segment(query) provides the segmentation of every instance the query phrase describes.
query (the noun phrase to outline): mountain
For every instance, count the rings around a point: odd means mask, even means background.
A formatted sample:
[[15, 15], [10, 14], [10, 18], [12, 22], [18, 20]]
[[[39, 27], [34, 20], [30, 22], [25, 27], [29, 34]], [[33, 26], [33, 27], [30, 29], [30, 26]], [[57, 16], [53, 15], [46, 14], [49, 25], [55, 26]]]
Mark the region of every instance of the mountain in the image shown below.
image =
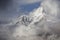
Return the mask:
[[[31, 11], [29, 15], [22, 15], [22, 16], [18, 17], [17, 21], [16, 21], [16, 25], [19, 25], [15, 29], [13, 33], [13, 37], [15, 37], [20, 40], [20, 37], [21, 39], [25, 40], [25, 39], [29, 39], [30, 40], [29, 38], [31, 37], [32, 39], [35, 39], [36, 38], [36, 40], [40, 40], [40, 38], [41, 38], [41, 40], [50, 40], [51, 39], [51, 40], [59, 40], [60, 39], [60, 36], [59, 35], [60, 32], [57, 30], [56, 26], [57, 26], [58, 23], [56, 22], [54, 23], [54, 21], [51, 19], [51, 20], [47, 20], [50, 19], [50, 17], [46, 15], [45, 12], [44, 12], [43, 7], [41, 6], [35, 10], [34, 10], [32, 12]], [[26, 37], [26, 38], [23, 38]], [[51, 18], [53, 18], [51, 17]], [[54, 26], [54, 25], [56, 25]], [[39, 37], [41, 37], [39, 38]], [[54, 29], [55, 28], [55, 29]], [[56, 30], [55, 29], [56, 29]], [[57, 38], [58, 38], [58, 39]]]

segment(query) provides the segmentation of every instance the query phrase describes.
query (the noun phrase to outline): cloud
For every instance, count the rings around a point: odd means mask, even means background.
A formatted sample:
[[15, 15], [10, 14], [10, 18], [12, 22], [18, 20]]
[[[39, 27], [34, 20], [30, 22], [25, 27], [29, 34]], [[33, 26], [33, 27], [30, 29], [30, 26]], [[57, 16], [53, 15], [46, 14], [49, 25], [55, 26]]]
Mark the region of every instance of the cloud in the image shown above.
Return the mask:
[[[60, 6], [59, 1], [55, 0], [46, 0], [42, 2], [42, 4], [39, 8], [35, 9], [32, 11], [31, 11], [29, 15], [22, 15], [17, 18], [13, 18], [12, 22], [11, 20], [7, 22], [6, 23], [7, 20], [4, 21], [3, 19], [3, 22], [1, 18], [0, 27], [0, 33], [1, 31], [0, 36], [0, 40], [34, 40], [32, 39], [37, 40], [46, 40], [44, 39], [51, 40], [49, 39], [54, 40], [60, 40], [60, 29], [59, 25], [60, 27], [59, 23], [60, 25], [59, 17], [60, 16], [58, 16], [60, 12], [59, 13], [60, 8], [59, 4]], [[30, 1], [26, 0], [27, 2], [28, 3], [32, 3], [36, 2], [36, 0], [28, 0]], [[25, 0], [22, 2], [22, 0], [21, 0], [22, 4], [23, 2], [26, 3], [24, 2]], [[18, 0], [15, 0], [14, 3], [17, 1]], [[37, 1], [38, 2], [40, 0]], [[14, 13], [14, 12], [13, 11], [13, 13]], [[1, 24], [2, 24], [2, 25], [1, 26]]]
[[23, 4], [21, 5], [30, 4], [40, 2], [43, 0], [18, 0], [18, 3]]
[[[60, 1], [56, 0], [48, 0], [44, 1], [42, 5], [44, 9], [44, 11], [46, 15], [46, 17], [48, 24], [47, 23], [48, 26], [53, 28], [55, 31], [60, 30], [58, 29], [60, 25], [59, 26], [60, 22], [59, 19], [60, 21], [60, 19], [58, 15], [60, 15], [59, 9], [60, 9], [59, 7], [60, 3], [59, 4]], [[49, 22], [49, 20], [50, 20], [50, 21]], [[54, 26], [52, 26], [52, 25], [53, 25]], [[56, 27], [58, 28], [55, 28]], [[55, 29], [56, 29], [57, 30], [55, 30]], [[51, 25], [51, 26], [50, 26], [50, 25]]]
[[7, 20], [5, 19], [11, 19], [18, 16], [18, 15], [22, 15], [22, 11], [21, 13], [22, 10], [20, 8], [21, 5], [26, 5], [32, 3], [38, 2], [40, 0], [2, 0], [4, 1], [0, 1], [1, 2], [0, 5], [0, 20], [5, 20], [3, 19]]
[[[28, 24], [28, 26], [25, 26], [25, 25], [20, 25], [16, 28], [15, 33], [13, 33], [14, 37], [15, 37], [19, 39], [21, 36], [23, 40], [25, 40], [25, 39], [23, 39], [23, 37], [26, 37], [26, 39], [29, 39], [33, 35], [33, 36], [37, 36], [38, 35], [39, 37], [41, 37], [41, 40], [45, 40], [47, 38], [47, 40], [50, 40], [50, 39], [53, 40], [54, 39], [54, 40], [59, 40], [60, 39], [60, 36], [57, 36], [60, 35], [60, 25], [59, 24], [60, 24], [59, 17], [58, 17], [58, 14], [59, 14], [59, 6], [60, 5], [57, 0], [46, 0], [42, 2], [41, 6], [38, 9], [35, 9], [34, 11], [31, 12], [31, 15], [30, 14], [28, 16], [30, 16], [30, 18], [32, 18], [32, 22], [30, 24]], [[25, 18], [24, 20], [26, 21], [28, 19]], [[31, 38], [34, 39], [34, 37]], [[43, 9], [43, 11], [41, 11]], [[44, 15], [43, 17], [42, 15]], [[42, 16], [42, 18], [40, 18]], [[41, 7], [43, 7], [41, 8]], [[20, 35], [20, 34], [22, 34]], [[41, 13], [40, 12], [41, 12]], [[18, 23], [19, 24], [19, 23]], [[21, 28], [21, 29], [20, 28]], [[37, 37], [36, 37], [37, 38]], [[59, 38], [58, 37], [59, 37]], [[45, 38], [45, 39], [44, 38]], [[57, 39], [58, 38], [58, 39]], [[38, 40], [39, 40], [39, 39]]]
[[[17, 24], [20, 21], [16, 20], [16, 17], [15, 18], [13, 16], [17, 16], [16, 14], [18, 14], [17, 9], [20, 4], [17, 2], [17, 0], [13, 0], [13, 1], [11, 0], [11, 1], [8, 1], [8, 0], [5, 1], [5, 0], [3, 0], [2, 2], [0, 1], [1, 3], [0, 4], [1, 6], [0, 6], [0, 40], [14, 40], [15, 38], [12, 36], [15, 32], [14, 30], [19, 29], [17, 27], [20, 27], [20, 25], [19, 25], [21, 23]], [[22, 32], [24, 29], [23, 29], [24, 27], [22, 27], [23, 25], [21, 24], [22, 25], [21, 28], [20, 28]], [[31, 1], [32, 3], [34, 2]], [[12, 21], [13, 19], [14, 21]], [[28, 2], [28, 1], [26, 0]], [[10, 3], [12, 3], [10, 4]], [[22, 2], [22, 1], [21, 2]], [[9, 2], [9, 3], [8, 3]], [[26, 3], [26, 2], [25, 3]], [[7, 3], [7, 4], [6, 4]], [[22, 3], [21, 3], [22, 4]], [[18, 19], [18, 18], [17, 19]], [[14, 19], [15, 19], [15, 20]], [[27, 29], [27, 28], [26, 28]], [[19, 32], [19, 31], [18, 31]], [[22, 34], [22, 33], [21, 34]]]

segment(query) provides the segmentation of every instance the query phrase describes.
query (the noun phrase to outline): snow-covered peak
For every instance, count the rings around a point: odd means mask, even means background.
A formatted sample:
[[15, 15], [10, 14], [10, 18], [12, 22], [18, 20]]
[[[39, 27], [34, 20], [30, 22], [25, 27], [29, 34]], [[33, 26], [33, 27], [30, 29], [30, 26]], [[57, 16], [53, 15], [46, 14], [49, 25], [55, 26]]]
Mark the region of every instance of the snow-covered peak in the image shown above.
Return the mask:
[[[44, 20], [44, 15], [41, 13], [43, 13], [43, 9], [44, 8], [40, 7], [38, 8], [32, 12], [28, 15], [24, 15], [19, 17], [18, 20], [18, 21], [19, 22], [15, 23], [19, 25], [16, 29], [14, 34], [13, 35], [17, 36], [18, 34], [21, 38], [21, 36], [29, 36], [38, 35], [41, 31], [44, 25], [43, 26]], [[19, 32], [19, 30], [20, 30], [20, 31]], [[21, 34], [21, 35], [20, 36], [20, 34]]]
[[32, 12], [30, 13], [30, 17], [33, 17], [35, 19], [38, 17], [44, 15], [42, 14], [43, 12], [43, 7], [40, 7], [38, 8]]
[[38, 21], [42, 19], [44, 17], [43, 14], [43, 7], [41, 7], [37, 8], [37, 9], [32, 11], [32, 12], [29, 13], [29, 15], [23, 15], [19, 17], [18, 17], [16, 25], [18, 23], [19, 24], [28, 25], [33, 24]]

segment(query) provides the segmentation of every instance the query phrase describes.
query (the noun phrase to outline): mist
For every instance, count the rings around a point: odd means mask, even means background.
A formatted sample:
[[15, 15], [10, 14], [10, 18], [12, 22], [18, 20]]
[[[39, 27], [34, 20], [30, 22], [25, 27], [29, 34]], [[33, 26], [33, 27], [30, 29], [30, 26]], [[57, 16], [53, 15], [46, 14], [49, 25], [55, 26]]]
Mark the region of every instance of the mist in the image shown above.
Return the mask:
[[[27, 15], [23, 14], [25, 15], [20, 15], [19, 17], [19, 12], [17, 11], [19, 7], [19, 5], [24, 4], [26, 5], [27, 4], [31, 3], [31, 1], [28, 1], [24, 3], [21, 3], [20, 0], [0, 0], [0, 40], [60, 40], [60, 10], [59, 12], [60, 8], [60, 1], [58, 0], [44, 0], [41, 2], [39, 7], [34, 9], [33, 11], [27, 13], [30, 13]], [[32, 0], [33, 3], [36, 2], [36, 1], [33, 2]], [[38, 2], [40, 0], [37, 1]], [[20, 14], [22, 14], [21, 12]]]

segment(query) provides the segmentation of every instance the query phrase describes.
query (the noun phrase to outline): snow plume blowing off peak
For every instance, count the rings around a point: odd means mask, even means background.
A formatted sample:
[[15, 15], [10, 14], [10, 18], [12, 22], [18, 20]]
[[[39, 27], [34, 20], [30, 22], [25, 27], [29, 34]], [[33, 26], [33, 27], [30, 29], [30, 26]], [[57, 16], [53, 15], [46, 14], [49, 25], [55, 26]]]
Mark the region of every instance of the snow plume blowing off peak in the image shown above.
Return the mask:
[[[6, 38], [6, 39], [3, 39], [3, 40], [60, 40], [60, 25], [59, 24], [60, 24], [60, 11], [59, 10], [60, 10], [60, 1], [59, 0], [45, 0], [41, 2], [41, 4], [39, 8], [33, 10], [32, 12], [31, 11], [29, 15], [23, 15], [15, 19], [17, 19], [12, 21], [12, 22], [10, 22], [9, 24], [4, 25], [5, 28], [4, 29], [6, 28], [7, 30], [2, 30], [3, 32], [0, 33], [3, 35], [1, 38], [4, 36], [5, 36], [4, 38]], [[2, 33], [6, 33], [6, 35], [4, 35]], [[8, 37], [6, 37], [6, 35], [8, 35]], [[2, 40], [2, 39], [1, 39]]]

